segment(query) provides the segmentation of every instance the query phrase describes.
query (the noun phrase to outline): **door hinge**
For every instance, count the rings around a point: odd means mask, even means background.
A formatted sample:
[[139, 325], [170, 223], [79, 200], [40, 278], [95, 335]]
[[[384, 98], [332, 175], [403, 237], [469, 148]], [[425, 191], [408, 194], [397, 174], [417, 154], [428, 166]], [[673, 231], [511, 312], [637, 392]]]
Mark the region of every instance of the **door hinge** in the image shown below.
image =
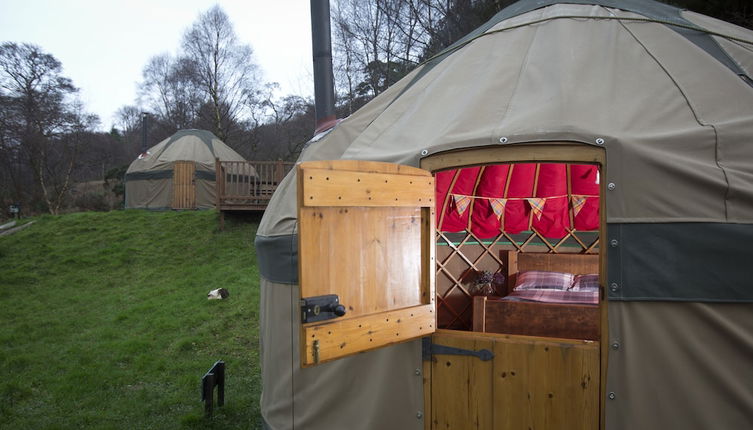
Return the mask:
[[431, 343], [431, 337], [424, 337], [422, 340], [422, 357], [424, 361], [431, 361], [434, 354], [435, 355], [455, 355], [474, 356], [483, 361], [488, 361], [494, 358], [494, 354], [487, 349], [482, 349], [475, 351]]

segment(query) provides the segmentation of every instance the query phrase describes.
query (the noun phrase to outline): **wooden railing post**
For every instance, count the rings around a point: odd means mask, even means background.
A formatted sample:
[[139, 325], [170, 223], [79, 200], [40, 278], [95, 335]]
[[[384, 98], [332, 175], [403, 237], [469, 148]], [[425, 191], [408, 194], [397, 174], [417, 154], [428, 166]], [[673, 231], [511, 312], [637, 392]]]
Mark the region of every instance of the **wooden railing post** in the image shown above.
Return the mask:
[[216, 206], [219, 211], [221, 204], [221, 196], [223, 189], [221, 182], [222, 172], [222, 167], [219, 158], [215, 158], [215, 177], [216, 199]]
[[283, 164], [282, 160], [278, 160], [276, 163], [275, 168], [275, 181], [278, 185], [281, 182], [284, 176]]

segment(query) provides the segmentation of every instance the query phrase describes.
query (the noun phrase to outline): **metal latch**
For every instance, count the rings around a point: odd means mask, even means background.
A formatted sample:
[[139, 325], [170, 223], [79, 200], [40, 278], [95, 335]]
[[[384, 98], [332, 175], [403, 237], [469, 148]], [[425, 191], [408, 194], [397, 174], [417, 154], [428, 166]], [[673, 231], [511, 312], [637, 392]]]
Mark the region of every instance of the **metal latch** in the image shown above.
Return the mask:
[[486, 349], [481, 349], [476, 351], [441, 345], [432, 343], [431, 337], [424, 337], [422, 340], [422, 357], [424, 361], [431, 361], [433, 355], [455, 355], [474, 356], [483, 361], [488, 361], [494, 358], [494, 354], [490, 351]]
[[302, 323], [322, 321], [336, 318], [345, 315], [346, 311], [345, 306], [339, 303], [339, 296], [332, 294], [325, 295], [301, 299], [301, 308], [302, 314], [301, 319]]

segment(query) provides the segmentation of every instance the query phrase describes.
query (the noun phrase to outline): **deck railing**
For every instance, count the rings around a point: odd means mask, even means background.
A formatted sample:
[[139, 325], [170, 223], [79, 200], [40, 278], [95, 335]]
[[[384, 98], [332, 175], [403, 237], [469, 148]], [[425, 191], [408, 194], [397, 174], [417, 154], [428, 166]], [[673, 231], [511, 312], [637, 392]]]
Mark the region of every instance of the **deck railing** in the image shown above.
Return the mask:
[[217, 207], [220, 211], [233, 210], [255, 210], [262, 211], [266, 209], [268, 203], [280, 182], [293, 167], [295, 163], [278, 161], [224, 161], [216, 160], [216, 183]]

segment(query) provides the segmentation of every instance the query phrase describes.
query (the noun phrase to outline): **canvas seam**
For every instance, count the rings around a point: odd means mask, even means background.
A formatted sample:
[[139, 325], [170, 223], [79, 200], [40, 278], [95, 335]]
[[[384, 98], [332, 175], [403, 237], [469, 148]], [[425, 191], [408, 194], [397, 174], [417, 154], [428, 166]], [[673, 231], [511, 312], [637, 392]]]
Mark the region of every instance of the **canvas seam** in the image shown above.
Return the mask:
[[496, 136], [500, 134], [505, 120], [509, 113], [514, 102], [516, 95], [518, 92], [524, 71], [528, 68], [532, 47], [538, 36], [540, 27], [534, 25], [534, 33], [531, 37], [526, 52], [525, 57], [521, 64], [514, 87], [506, 104], [505, 110], [499, 120], [498, 126], [493, 129], [493, 134], [489, 137], [492, 142], [494, 142]]
[[728, 212], [728, 199], [730, 191], [730, 185], [727, 173], [724, 167], [719, 163], [719, 138], [717, 129], [715, 125], [710, 123], [705, 124], [691, 102], [688, 96], [683, 89], [671, 74], [665, 67], [647, 47], [625, 24], [622, 20], [618, 19], [618, 21], [623, 28], [645, 51], [649, 56], [671, 81], [680, 93], [685, 101], [692, 114], [697, 123], [702, 127], [708, 127], [712, 129], [714, 133], [715, 153], [715, 163], [718, 169], [721, 171], [725, 181], [726, 189], [724, 199], [724, 217], [725, 221], [729, 219]]

